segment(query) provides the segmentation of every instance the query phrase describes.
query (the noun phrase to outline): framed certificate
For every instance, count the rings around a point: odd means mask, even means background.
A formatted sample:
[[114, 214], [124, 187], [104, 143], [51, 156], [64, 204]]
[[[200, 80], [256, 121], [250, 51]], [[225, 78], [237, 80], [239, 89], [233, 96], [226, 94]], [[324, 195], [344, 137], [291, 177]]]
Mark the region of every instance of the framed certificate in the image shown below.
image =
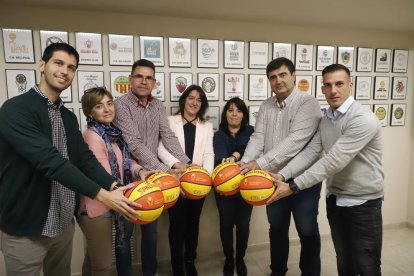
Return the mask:
[[297, 89], [302, 92], [307, 94], [312, 95], [312, 90], [313, 84], [312, 79], [313, 81], [313, 76], [311, 75], [296, 75], [296, 79], [295, 83], [296, 89]]
[[203, 39], [198, 39], [197, 42], [197, 66], [200, 68], [218, 68], [219, 66], [219, 41], [217, 40]]
[[390, 72], [391, 64], [391, 49], [381, 49], [377, 48], [376, 50], [375, 67], [375, 72]]
[[311, 71], [313, 67], [313, 45], [309, 45], [297, 44], [296, 47], [296, 63], [295, 61], [296, 66], [296, 70]]
[[118, 65], [131, 66], [134, 62], [134, 44], [132, 35], [126, 35], [108, 34], [109, 62], [110, 65]]
[[371, 99], [371, 91], [372, 81], [372, 77], [368, 76], [357, 76], [356, 78], [356, 82], [355, 99], [358, 100], [367, 100]]
[[79, 110], [79, 117], [80, 125], [80, 129], [82, 133], [87, 129], [87, 118], [83, 112], [83, 110], [81, 107]]
[[42, 54], [47, 46], [54, 43], [68, 43], [68, 33], [65, 31], [54, 31], [40, 30], [41, 53]]
[[158, 72], [156, 73], [155, 74], [156, 82], [151, 94], [152, 94], [153, 97], [158, 99], [161, 101], [165, 101], [165, 73], [163, 72]]
[[78, 79], [78, 99], [80, 103], [85, 90], [95, 87], [99, 87], [104, 85], [104, 75], [103, 71], [77, 71]]
[[255, 125], [259, 110], [260, 106], [258, 105], [251, 105], [248, 107], [249, 113], [249, 124], [254, 127]]
[[249, 68], [252, 69], [265, 69], [268, 63], [269, 53], [269, 46], [267, 42], [249, 42]]
[[262, 101], [268, 98], [268, 89], [267, 78], [265, 74], [250, 74], [249, 77], [249, 81], [248, 100], [251, 101]]
[[34, 48], [33, 43], [32, 30], [24, 29], [2, 29], [5, 61], [7, 63], [34, 63]]
[[61, 98], [63, 102], [68, 102], [66, 103], [72, 102], [72, 90], [70, 85], [69, 87], [62, 91], [60, 95], [60, 99]]
[[409, 51], [407, 50], [400, 50], [396, 49], [394, 50], [393, 61], [393, 67], [392, 72], [399, 73], [405, 73], [407, 72], [408, 62]]
[[327, 66], [334, 63], [334, 51], [335, 47], [333, 46], [322, 46], [318, 45], [317, 48], [317, 55], [316, 70], [321, 71]]
[[389, 98], [390, 78], [388, 77], [375, 77], [374, 93], [374, 100], [385, 100]]
[[169, 40], [169, 66], [172, 67], [191, 67], [191, 55], [192, 57], [191, 50], [191, 39], [187, 38], [174, 38], [170, 37]]
[[224, 74], [224, 100], [226, 101], [230, 99], [236, 97], [240, 97], [238, 98], [243, 99], [244, 89], [244, 75], [242, 74]]
[[388, 120], [389, 114], [388, 116], [389, 110], [389, 105], [387, 104], [374, 104], [373, 107], [373, 111], [374, 113], [377, 117], [380, 122], [382, 127], [386, 127], [388, 124]]
[[146, 59], [151, 61], [153, 62], [155, 66], [164, 66], [164, 50], [163, 37], [141, 36], [140, 37], [140, 55], [142, 59]]
[[403, 126], [405, 125], [406, 109], [406, 104], [392, 104], [390, 126]]
[[355, 53], [354, 47], [350, 47], [340, 46], [338, 47], [337, 62], [339, 64], [341, 64], [347, 67], [351, 72], [353, 71], [354, 57], [354, 51]]
[[314, 77], [316, 78], [315, 83], [315, 98], [318, 100], [324, 100], [326, 99], [324, 94], [322, 93], [323, 79], [321, 75]]
[[192, 73], [186, 72], [188, 73], [170, 73], [170, 91], [171, 89], [170, 99], [173, 103], [173, 101], [178, 101], [181, 95], [185, 90], [186, 88], [192, 84], [193, 84], [192, 77]]
[[371, 48], [358, 48], [357, 59], [357, 70], [355, 71], [362, 72], [370, 72], [372, 71], [373, 55], [373, 49]]
[[26, 92], [32, 88], [36, 83], [35, 70], [25, 70], [17, 69], [19, 70], [10, 69], [6, 69], [7, 96], [8, 98], [9, 99], [15, 96], [20, 95]]
[[102, 65], [102, 47], [101, 34], [97, 33], [88, 33], [78, 32], [75, 33], [76, 39], [76, 48], [79, 54], [79, 64], [90, 65]]
[[220, 107], [218, 106], [209, 106], [206, 116], [209, 121], [213, 124], [213, 130], [214, 132], [218, 130], [221, 116], [220, 111]]
[[130, 72], [128, 71], [111, 71], [110, 74], [111, 92], [114, 98], [115, 99], [116, 99], [124, 95], [129, 92], [130, 88], [129, 82], [129, 78]]
[[201, 86], [205, 93], [208, 100], [211, 101], [218, 101], [219, 99], [219, 74], [217, 73], [199, 73], [198, 76], [198, 84]]
[[292, 60], [292, 49], [293, 45], [290, 43], [273, 43], [273, 59], [279, 58], [280, 57], [284, 57], [289, 59]]
[[225, 40], [224, 43], [224, 68], [237, 68], [241, 69], [244, 68], [244, 41], [233, 41]]
[[392, 90], [391, 99], [395, 100], [396, 99], [406, 99], [407, 90], [407, 86], [408, 78], [406, 77], [393, 77], [392, 84]]

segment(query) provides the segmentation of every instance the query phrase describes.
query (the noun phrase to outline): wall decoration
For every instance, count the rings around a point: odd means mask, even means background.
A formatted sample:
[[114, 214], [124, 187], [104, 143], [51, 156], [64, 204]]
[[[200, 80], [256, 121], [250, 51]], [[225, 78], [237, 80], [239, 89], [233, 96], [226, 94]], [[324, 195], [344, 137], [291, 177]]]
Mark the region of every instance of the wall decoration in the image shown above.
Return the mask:
[[19, 70], [6, 69], [7, 96], [8, 98], [9, 99], [15, 96], [20, 95], [26, 92], [32, 88], [36, 83], [35, 70], [23, 70], [19, 69]]
[[80, 103], [85, 90], [95, 87], [99, 87], [104, 85], [104, 75], [103, 71], [77, 71], [78, 79], [78, 99]]
[[203, 39], [198, 39], [197, 42], [197, 66], [200, 68], [218, 68], [219, 66], [219, 41], [217, 40]]
[[368, 76], [357, 76], [356, 79], [355, 100], [367, 100], [371, 99], [371, 97], [372, 77]]
[[284, 57], [289, 59], [292, 60], [292, 49], [293, 45], [289, 43], [273, 43], [273, 59], [279, 58], [280, 57]]
[[191, 67], [192, 64], [191, 59], [192, 56], [191, 51], [191, 39], [185, 38], [174, 38], [170, 37], [169, 40], [169, 66], [172, 67]]
[[69, 43], [68, 40], [68, 32], [64, 31], [56, 31], [40, 30], [41, 53], [42, 54], [47, 46], [54, 43]]
[[164, 66], [164, 48], [163, 37], [141, 36], [140, 37], [140, 55], [141, 59], [147, 59], [153, 62], [155, 66]]
[[192, 77], [192, 73], [170, 73], [170, 92], [171, 90], [170, 99], [172, 101], [178, 101], [181, 95], [185, 90], [187, 87], [193, 84]]
[[218, 106], [209, 106], [209, 107], [206, 113], [206, 116], [211, 123], [213, 124], [213, 131], [215, 132], [219, 129], [219, 125], [221, 116], [220, 111], [220, 107]]
[[406, 73], [407, 71], [408, 63], [409, 51], [407, 50], [400, 50], [396, 49], [394, 50], [393, 61], [393, 67], [392, 72], [399, 73]]
[[201, 86], [205, 93], [208, 100], [211, 101], [218, 101], [219, 99], [219, 74], [217, 73], [199, 73], [198, 76], [198, 84]]
[[406, 109], [406, 104], [392, 104], [391, 113], [391, 117], [390, 126], [403, 126], [405, 125]]
[[244, 89], [244, 75], [242, 74], [224, 74], [224, 100], [226, 101], [230, 99], [236, 97], [240, 97], [238, 98], [243, 99]]
[[357, 70], [355, 71], [362, 72], [370, 72], [372, 71], [373, 55], [373, 49], [371, 48], [358, 48], [357, 59]]
[[76, 48], [79, 54], [79, 64], [88, 65], [102, 65], [102, 47], [101, 34], [97, 33], [91, 33], [75, 32], [76, 42]]
[[165, 73], [163, 72], [158, 72], [154, 74], [156, 79], [155, 85], [151, 93], [151, 95], [161, 101], [165, 101]]
[[297, 44], [296, 47], [296, 60], [295, 64], [296, 66], [296, 70], [298, 70], [309, 71], [313, 69], [313, 45], [309, 45]]
[[373, 107], [373, 111], [374, 113], [377, 117], [380, 122], [382, 127], [386, 127], [388, 125], [388, 121], [389, 115], [388, 116], [389, 105], [387, 104], [374, 104]]
[[322, 46], [318, 45], [317, 48], [317, 55], [316, 70], [321, 71], [327, 66], [334, 63], [334, 53], [335, 47], [333, 46]]
[[390, 78], [388, 77], [375, 77], [374, 94], [374, 100], [385, 100], [389, 98]]
[[87, 129], [87, 118], [83, 112], [83, 110], [81, 107], [79, 110], [79, 117], [80, 125], [80, 129], [82, 133]]
[[317, 76], [316, 75], [315, 88], [315, 98], [318, 100], [325, 100], [325, 95], [322, 93], [323, 79], [321, 75]]
[[296, 89], [297, 89], [301, 92], [306, 93], [310, 95], [312, 95], [312, 90], [313, 84], [312, 79], [313, 81], [313, 76], [311, 75], [296, 75], [296, 79], [295, 83]]
[[407, 86], [408, 78], [406, 77], [393, 77], [392, 86], [392, 90], [391, 99], [395, 100], [396, 99], [400, 100], [402, 99], [406, 99], [407, 90]]
[[249, 81], [248, 100], [251, 101], [262, 101], [268, 98], [268, 89], [267, 78], [265, 74], [250, 74], [249, 77]]
[[2, 29], [5, 61], [7, 63], [34, 63], [34, 49], [33, 43], [32, 30], [24, 29]]
[[375, 72], [390, 72], [391, 64], [391, 49], [381, 49], [377, 48], [376, 50], [375, 67]]
[[244, 41], [233, 41], [225, 40], [224, 43], [224, 68], [237, 68], [241, 69], [244, 68]]
[[337, 63], [346, 66], [352, 73], [353, 69], [354, 59], [354, 54], [355, 52], [354, 47], [338, 46]]
[[130, 72], [128, 71], [111, 71], [110, 74], [111, 92], [114, 98], [115, 99], [116, 99], [124, 95], [130, 91], [129, 78]]
[[109, 56], [109, 65], [120, 65], [131, 66], [134, 62], [134, 44], [132, 35], [126, 35], [108, 34]]
[[269, 46], [267, 42], [249, 42], [249, 68], [254, 69], [265, 69], [268, 63], [269, 53]]
[[61, 98], [63, 102], [68, 102], [66, 103], [72, 102], [72, 90], [70, 85], [69, 87], [62, 91], [60, 95], [60, 99]]
[[248, 107], [249, 113], [249, 124], [254, 127], [256, 123], [256, 121], [260, 107], [259, 105], [251, 105]]

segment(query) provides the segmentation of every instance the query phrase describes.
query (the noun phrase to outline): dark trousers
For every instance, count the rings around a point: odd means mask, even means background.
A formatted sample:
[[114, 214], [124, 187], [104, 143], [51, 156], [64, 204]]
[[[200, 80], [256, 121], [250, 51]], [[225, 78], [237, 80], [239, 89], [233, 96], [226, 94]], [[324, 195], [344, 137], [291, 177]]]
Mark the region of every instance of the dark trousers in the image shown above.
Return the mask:
[[133, 233], [134, 228], [134, 224], [117, 212], [113, 212], [114, 217], [115, 229], [116, 233], [115, 238], [115, 247], [116, 265], [118, 276], [131, 276], [132, 274], [131, 238]]
[[148, 224], [141, 225], [141, 253], [142, 271], [144, 276], [154, 276], [157, 272], [157, 250], [157, 219], [153, 222]]
[[336, 206], [336, 197], [332, 195], [326, 199], [327, 211], [327, 215], [331, 230], [332, 237], [337, 257], [337, 267], [339, 276], [352, 276], [356, 275], [371, 276], [381, 275], [381, 260], [382, 238], [382, 198], [368, 201], [361, 205], [349, 207]]
[[[180, 196], [176, 204], [172, 207], [168, 209], [170, 223], [169, 232], [169, 240], [171, 256], [171, 262], [173, 267], [183, 267], [183, 257], [189, 261], [194, 261], [196, 258], [196, 252], [198, 243], [199, 227], [199, 222], [202, 209], [205, 199], [194, 200], [186, 198]], [[185, 245], [185, 251], [183, 250]]]
[[247, 248], [249, 235], [249, 225], [253, 206], [245, 202], [239, 193], [231, 196], [223, 196], [215, 192], [215, 197], [219, 213], [220, 221], [220, 235], [224, 254], [226, 258], [233, 258], [234, 254], [233, 241], [233, 229], [236, 225], [236, 259], [243, 259]]
[[274, 202], [267, 206], [267, 214], [270, 227], [269, 233], [271, 254], [271, 263], [270, 267], [272, 271], [272, 275], [285, 275], [288, 269], [287, 264], [289, 252], [289, 230], [291, 215], [292, 213], [294, 219], [297, 231], [300, 239], [301, 249], [299, 266], [304, 276], [311, 275], [320, 275], [321, 268], [320, 257], [320, 252], [321, 246], [320, 237], [317, 219], [321, 187], [321, 182], [313, 187], [303, 190], [299, 193]]

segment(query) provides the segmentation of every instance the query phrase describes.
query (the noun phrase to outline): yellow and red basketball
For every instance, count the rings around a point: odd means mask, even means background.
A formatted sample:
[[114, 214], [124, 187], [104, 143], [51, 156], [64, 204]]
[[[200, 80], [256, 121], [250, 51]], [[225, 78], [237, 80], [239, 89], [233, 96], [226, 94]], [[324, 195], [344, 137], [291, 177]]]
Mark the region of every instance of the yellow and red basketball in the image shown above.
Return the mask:
[[211, 177], [207, 170], [201, 167], [197, 166], [190, 166], [181, 174], [180, 179], [180, 183], [184, 193], [187, 198], [194, 199], [199, 199], [204, 198], [208, 194], [211, 189], [212, 184]]
[[164, 210], [165, 210], [173, 206], [177, 201], [179, 197], [180, 193], [180, 184], [176, 178], [170, 174], [168, 173], [161, 172], [159, 173], [155, 173], [150, 176], [146, 179], [146, 182], [151, 185], [153, 185], [160, 188], [163, 194], [164, 198]]
[[232, 195], [236, 194], [239, 190], [240, 181], [245, 177], [240, 173], [240, 166], [233, 162], [223, 162], [217, 166], [213, 171], [212, 176], [212, 181], [215, 188], [220, 194], [225, 195]]
[[244, 200], [248, 203], [252, 205], [264, 205], [269, 198], [275, 191], [275, 187], [273, 183], [272, 178], [270, 174], [264, 171], [260, 170], [252, 170], [245, 174], [244, 177], [240, 183], [240, 193]]
[[135, 219], [130, 219], [132, 222], [140, 224], [147, 224], [156, 220], [161, 214], [163, 210], [164, 206], [164, 197], [162, 192], [160, 188], [150, 185], [143, 181], [134, 182], [135, 186], [129, 189], [124, 192], [125, 197], [142, 205], [142, 208], [134, 208], [132, 205], [131, 207], [135, 209], [138, 215]]

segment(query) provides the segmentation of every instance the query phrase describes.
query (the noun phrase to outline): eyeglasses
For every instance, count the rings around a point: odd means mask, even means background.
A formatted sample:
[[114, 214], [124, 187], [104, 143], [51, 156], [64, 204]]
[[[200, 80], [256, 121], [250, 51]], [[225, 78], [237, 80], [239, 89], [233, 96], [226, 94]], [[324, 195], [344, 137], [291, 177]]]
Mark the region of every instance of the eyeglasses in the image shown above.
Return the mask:
[[85, 90], [84, 93], [87, 94], [85, 93], [96, 92], [104, 92], [108, 91], [105, 86], [96, 86]]
[[136, 74], [134, 75], [130, 75], [130, 77], [135, 79], [139, 81], [143, 81], [145, 78], [145, 81], [150, 82], [154, 82], [156, 79], [152, 76], [144, 76], [140, 74]]

